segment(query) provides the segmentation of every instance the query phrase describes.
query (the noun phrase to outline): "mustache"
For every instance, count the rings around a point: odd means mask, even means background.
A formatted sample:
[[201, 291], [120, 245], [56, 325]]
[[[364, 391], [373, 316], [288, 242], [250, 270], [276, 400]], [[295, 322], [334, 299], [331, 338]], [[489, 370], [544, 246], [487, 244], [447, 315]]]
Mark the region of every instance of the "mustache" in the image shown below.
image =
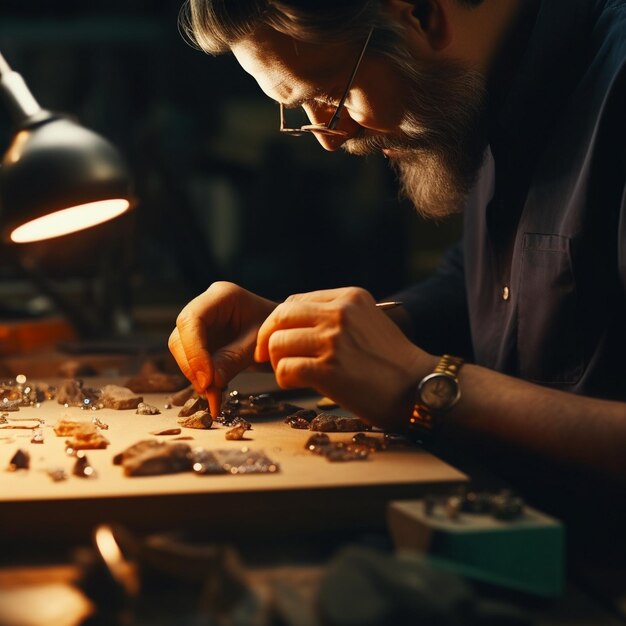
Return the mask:
[[352, 155], [363, 156], [379, 154], [385, 149], [399, 151], [408, 155], [421, 153], [425, 150], [432, 149], [434, 144], [433, 138], [429, 132], [421, 128], [413, 134], [389, 135], [374, 132], [361, 127], [356, 135], [344, 142], [341, 147], [345, 151]]

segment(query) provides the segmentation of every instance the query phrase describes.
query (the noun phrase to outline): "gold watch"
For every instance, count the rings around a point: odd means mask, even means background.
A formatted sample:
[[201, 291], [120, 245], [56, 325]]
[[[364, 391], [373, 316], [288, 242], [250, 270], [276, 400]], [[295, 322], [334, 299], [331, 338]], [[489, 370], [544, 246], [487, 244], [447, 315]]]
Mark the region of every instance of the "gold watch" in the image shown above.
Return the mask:
[[411, 427], [421, 429], [432, 430], [434, 423], [434, 416], [447, 411], [457, 404], [461, 396], [461, 392], [458, 377], [458, 373], [464, 362], [462, 358], [446, 354], [442, 356], [434, 371], [423, 378], [418, 385], [412, 415], [410, 419]]

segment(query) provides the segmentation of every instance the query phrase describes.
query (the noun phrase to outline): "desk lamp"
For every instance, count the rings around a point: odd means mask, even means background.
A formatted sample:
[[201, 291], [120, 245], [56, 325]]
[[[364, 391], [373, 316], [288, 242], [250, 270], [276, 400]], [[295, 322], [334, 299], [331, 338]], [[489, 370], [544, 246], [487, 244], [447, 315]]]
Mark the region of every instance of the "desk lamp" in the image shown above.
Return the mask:
[[40, 107], [20, 75], [10, 68], [4, 57], [0, 53], [0, 98], [4, 99], [13, 120], [15, 132], [9, 147], [0, 164], [0, 236], [5, 242], [28, 243], [60, 236], [88, 228], [112, 219], [127, 211], [131, 205], [130, 179], [126, 166], [115, 148], [102, 137], [80, 126], [66, 116], [46, 111]]

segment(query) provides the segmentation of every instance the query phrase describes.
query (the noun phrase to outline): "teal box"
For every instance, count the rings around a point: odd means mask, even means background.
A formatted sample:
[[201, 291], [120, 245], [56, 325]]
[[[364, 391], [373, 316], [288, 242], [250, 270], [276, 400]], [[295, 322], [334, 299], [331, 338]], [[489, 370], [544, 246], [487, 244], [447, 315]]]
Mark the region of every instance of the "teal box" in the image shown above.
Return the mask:
[[522, 516], [510, 521], [499, 520], [488, 514], [462, 513], [450, 516], [444, 505], [426, 506], [422, 500], [390, 502], [387, 513], [388, 526], [397, 551], [411, 550], [425, 554], [431, 563], [465, 577], [547, 598], [560, 596], [563, 590], [565, 575], [565, 529], [561, 522], [527, 506]]

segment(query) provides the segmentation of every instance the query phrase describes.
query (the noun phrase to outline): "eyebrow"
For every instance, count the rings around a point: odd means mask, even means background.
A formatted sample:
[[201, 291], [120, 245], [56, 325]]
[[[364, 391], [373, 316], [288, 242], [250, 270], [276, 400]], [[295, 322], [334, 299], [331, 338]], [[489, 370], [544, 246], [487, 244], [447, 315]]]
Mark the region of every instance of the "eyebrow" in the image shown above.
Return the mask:
[[287, 109], [293, 109], [301, 107], [308, 102], [316, 100], [322, 100], [326, 99], [330, 101], [331, 98], [321, 89], [319, 88], [314, 90], [310, 91], [303, 95], [295, 99], [291, 99], [287, 102], [283, 103], [283, 107]]

